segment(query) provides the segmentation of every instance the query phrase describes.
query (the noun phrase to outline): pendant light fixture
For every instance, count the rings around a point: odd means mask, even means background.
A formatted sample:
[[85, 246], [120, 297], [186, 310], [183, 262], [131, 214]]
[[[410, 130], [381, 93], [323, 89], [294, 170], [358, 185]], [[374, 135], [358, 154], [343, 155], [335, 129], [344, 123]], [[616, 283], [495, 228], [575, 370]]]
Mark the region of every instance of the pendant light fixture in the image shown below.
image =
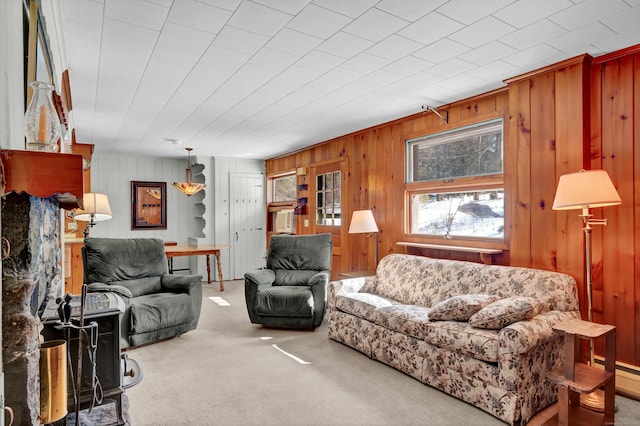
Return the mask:
[[173, 182], [173, 186], [188, 196], [194, 195], [201, 190], [207, 185], [199, 183], [194, 183], [192, 180], [192, 172], [190, 158], [190, 154], [193, 148], [184, 148], [188, 153], [188, 166], [186, 170], [186, 182]]

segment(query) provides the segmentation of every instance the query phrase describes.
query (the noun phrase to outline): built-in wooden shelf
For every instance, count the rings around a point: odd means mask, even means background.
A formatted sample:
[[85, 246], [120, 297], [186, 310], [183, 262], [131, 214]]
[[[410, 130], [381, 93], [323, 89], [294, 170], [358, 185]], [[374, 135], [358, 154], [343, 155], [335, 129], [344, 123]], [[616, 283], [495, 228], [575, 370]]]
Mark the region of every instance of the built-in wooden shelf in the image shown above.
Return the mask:
[[422, 243], [401, 241], [396, 243], [397, 245], [409, 247], [454, 251], [459, 252], [463, 252], [478, 253], [483, 263], [488, 264], [492, 264], [494, 255], [502, 254], [504, 250], [500, 249], [482, 248], [477, 247], [454, 245]]
[[3, 195], [13, 192], [18, 193], [26, 193], [32, 196], [46, 198], [55, 196], [61, 207], [68, 210], [81, 207], [84, 192], [82, 155], [74, 154], [65, 154], [20, 150], [0, 150], [0, 159], [3, 167], [4, 187]]

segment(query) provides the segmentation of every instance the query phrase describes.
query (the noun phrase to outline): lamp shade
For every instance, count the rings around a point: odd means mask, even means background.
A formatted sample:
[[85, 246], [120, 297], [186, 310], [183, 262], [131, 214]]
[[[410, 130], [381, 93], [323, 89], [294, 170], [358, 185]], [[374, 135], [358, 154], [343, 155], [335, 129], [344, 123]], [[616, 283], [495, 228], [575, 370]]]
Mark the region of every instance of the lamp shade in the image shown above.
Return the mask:
[[74, 219], [82, 221], [93, 221], [95, 222], [108, 220], [112, 218], [112, 214], [107, 195], [100, 193], [84, 193], [83, 200], [84, 208], [76, 210], [74, 215]]
[[375, 233], [379, 232], [375, 219], [371, 210], [359, 210], [353, 212], [353, 213], [348, 232], [349, 234], [366, 233]]
[[580, 171], [563, 175], [560, 177], [553, 205], [553, 210], [566, 210], [592, 208], [611, 206], [621, 204], [621, 199], [612, 182], [608, 174], [605, 170], [580, 170]]

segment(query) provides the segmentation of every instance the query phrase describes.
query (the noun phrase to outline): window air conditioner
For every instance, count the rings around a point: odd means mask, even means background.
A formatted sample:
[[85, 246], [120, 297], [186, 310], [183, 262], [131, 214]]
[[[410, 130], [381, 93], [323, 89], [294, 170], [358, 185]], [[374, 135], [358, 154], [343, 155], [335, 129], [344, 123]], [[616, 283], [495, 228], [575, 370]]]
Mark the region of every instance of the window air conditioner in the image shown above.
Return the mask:
[[293, 227], [294, 209], [288, 209], [286, 210], [281, 210], [276, 213], [275, 232], [282, 233], [293, 233]]

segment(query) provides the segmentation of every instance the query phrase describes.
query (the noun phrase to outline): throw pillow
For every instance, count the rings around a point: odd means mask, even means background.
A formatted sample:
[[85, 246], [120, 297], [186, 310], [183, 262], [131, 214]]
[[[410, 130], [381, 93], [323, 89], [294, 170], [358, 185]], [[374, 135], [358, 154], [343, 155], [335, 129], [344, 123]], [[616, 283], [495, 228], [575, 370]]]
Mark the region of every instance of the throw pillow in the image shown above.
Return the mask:
[[472, 315], [491, 303], [498, 300], [498, 296], [482, 294], [468, 294], [455, 296], [440, 302], [431, 309], [428, 314], [429, 319], [434, 320], [467, 321]]
[[515, 322], [533, 318], [540, 311], [540, 306], [534, 298], [528, 297], [513, 296], [507, 298], [501, 299], [492, 303], [480, 310], [469, 318], [469, 324], [476, 328], [491, 329], [500, 329]]

